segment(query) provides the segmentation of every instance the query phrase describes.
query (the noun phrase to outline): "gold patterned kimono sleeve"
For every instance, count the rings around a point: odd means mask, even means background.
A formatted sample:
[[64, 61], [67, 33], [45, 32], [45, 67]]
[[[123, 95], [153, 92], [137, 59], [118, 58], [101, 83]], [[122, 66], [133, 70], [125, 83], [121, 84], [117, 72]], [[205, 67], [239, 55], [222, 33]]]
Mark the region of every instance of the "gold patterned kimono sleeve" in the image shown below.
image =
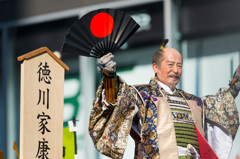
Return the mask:
[[223, 127], [230, 132], [233, 138], [233, 140], [237, 132], [239, 124], [239, 119], [238, 112], [234, 98], [231, 93], [230, 90], [231, 89], [224, 88], [220, 88], [216, 95], [208, 96], [204, 99], [205, 110], [205, 114], [206, 118], [212, 121], [217, 123]]
[[134, 88], [129, 86], [121, 79], [120, 80], [119, 91], [117, 95], [117, 102], [113, 104], [107, 105], [102, 101], [103, 81], [99, 86], [93, 103], [93, 107], [90, 116], [89, 129], [89, 133], [93, 141], [94, 145], [99, 152], [109, 157], [114, 158], [122, 158], [122, 157], [127, 145], [127, 140], [131, 130], [132, 122], [134, 116], [135, 106], [139, 100], [139, 96]]

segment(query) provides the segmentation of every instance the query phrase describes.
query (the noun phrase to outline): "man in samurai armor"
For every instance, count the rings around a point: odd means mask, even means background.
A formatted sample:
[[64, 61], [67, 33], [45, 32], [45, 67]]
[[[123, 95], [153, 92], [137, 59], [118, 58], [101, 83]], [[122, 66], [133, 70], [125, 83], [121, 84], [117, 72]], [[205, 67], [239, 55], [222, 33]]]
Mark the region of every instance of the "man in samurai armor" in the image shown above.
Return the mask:
[[152, 66], [155, 76], [150, 80], [149, 84], [133, 85], [129, 85], [120, 77], [116, 75], [116, 63], [112, 61], [114, 56], [110, 53], [103, 56], [100, 60], [99, 66], [103, 73], [103, 79], [98, 88], [91, 113], [89, 127], [89, 133], [97, 150], [103, 154], [112, 158], [122, 158], [127, 145], [128, 136], [131, 135], [135, 141], [135, 158], [138, 159], [178, 159], [188, 159], [193, 158], [212, 159], [219, 158], [224, 159], [228, 158], [232, 147], [232, 143], [237, 132], [239, 124], [238, 111], [234, 100], [238, 94], [240, 87], [240, 64], [238, 67], [228, 88], [221, 88], [215, 95], [211, 95], [201, 98], [176, 88], [182, 73], [183, 60], [181, 54], [176, 50], [172, 48], [163, 48], [156, 51], [152, 59]]

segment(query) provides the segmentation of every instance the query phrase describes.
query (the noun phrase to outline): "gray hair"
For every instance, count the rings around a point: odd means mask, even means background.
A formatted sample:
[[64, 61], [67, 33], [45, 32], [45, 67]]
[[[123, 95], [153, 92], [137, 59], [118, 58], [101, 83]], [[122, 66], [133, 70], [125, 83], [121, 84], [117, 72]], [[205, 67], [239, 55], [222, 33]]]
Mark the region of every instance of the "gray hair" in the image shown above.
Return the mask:
[[[163, 49], [158, 49], [154, 54], [152, 58], [152, 65], [153, 63], [157, 64], [158, 67], [160, 67], [161, 63], [162, 62], [164, 58], [164, 54]], [[157, 77], [156, 73], [155, 72], [155, 77]]]
[[157, 50], [154, 54], [152, 58], [152, 64], [155, 63], [156, 63], [158, 67], [159, 67], [164, 58], [164, 56], [163, 58], [164, 53], [162, 49], [158, 49], [160, 50]]

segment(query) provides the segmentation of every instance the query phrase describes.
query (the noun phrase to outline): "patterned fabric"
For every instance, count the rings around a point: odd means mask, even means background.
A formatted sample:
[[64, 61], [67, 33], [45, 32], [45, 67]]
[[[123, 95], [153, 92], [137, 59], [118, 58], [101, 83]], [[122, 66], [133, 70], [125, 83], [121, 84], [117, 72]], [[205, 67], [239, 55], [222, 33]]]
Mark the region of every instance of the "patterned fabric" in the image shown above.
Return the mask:
[[[126, 85], [125, 82], [121, 81], [118, 94], [118, 102], [113, 105], [106, 106], [105, 104], [101, 102], [102, 99], [103, 81], [100, 85], [96, 94], [92, 110], [90, 116], [89, 129], [89, 133], [94, 143], [94, 145], [98, 151], [107, 156], [114, 158], [121, 158], [127, 145], [127, 141], [130, 131], [134, 114], [135, 107], [136, 103], [139, 107], [143, 107], [142, 103], [138, 100], [141, 99], [133, 88]], [[103, 109], [104, 105], [108, 109]], [[142, 118], [143, 123], [144, 118]]]
[[[101, 83], [97, 91], [90, 117], [89, 128], [89, 133], [97, 150], [109, 157], [114, 158], [121, 158], [127, 145], [127, 139], [129, 135], [134, 114], [135, 104], [138, 106], [138, 111], [142, 125], [142, 139], [140, 142], [136, 142], [135, 158], [139, 159], [143, 158], [150, 159], [160, 158], [158, 147], [158, 140], [156, 128], [157, 122], [157, 109], [154, 103], [157, 97], [162, 97], [156, 80], [154, 78], [150, 80], [150, 84], [134, 86], [139, 91], [137, 92], [133, 87], [129, 86], [121, 79], [120, 80], [119, 90], [117, 98], [117, 102], [108, 106], [101, 102], [102, 98], [103, 83]], [[204, 108], [206, 117], [211, 120], [218, 123], [231, 132], [234, 137], [238, 126], [238, 117], [234, 99], [229, 91], [224, 89], [220, 89], [216, 96], [209, 96], [202, 101], [201, 99], [193, 95], [187, 93], [181, 90], [177, 90], [188, 100], [195, 100], [199, 106], [203, 106], [204, 102], [207, 106]], [[109, 108], [104, 111], [103, 107]], [[143, 104], [140, 100], [143, 99]], [[175, 125], [176, 127], [180, 125]]]
[[[139, 85], [135, 86], [142, 96], [146, 105], [146, 116], [145, 121], [142, 128], [142, 142], [140, 142], [136, 143], [136, 150], [135, 154], [137, 157], [135, 158], [160, 158], [160, 155], [158, 151], [158, 142], [156, 126], [157, 126], [157, 109], [154, 103], [152, 102], [155, 100], [154, 97], [163, 97], [159, 90], [159, 86], [156, 79], [152, 78], [150, 81], [149, 85]], [[189, 106], [188, 108], [188, 114], [185, 110], [185, 114], [184, 112], [179, 113], [176, 117], [177, 118], [184, 118], [191, 121], [193, 127], [188, 127], [189, 126], [188, 125], [179, 129], [179, 124], [175, 124], [177, 131], [177, 143], [185, 147], [187, 142], [193, 144], [191, 145], [196, 145], [196, 149], [198, 150], [198, 145], [196, 133], [195, 129], [191, 115], [189, 117], [190, 111]], [[177, 90], [179, 91], [183, 94], [184, 94], [186, 99], [199, 101], [199, 98], [196, 97], [181, 90]], [[175, 106], [181, 104], [185, 104], [186, 106], [186, 103], [183, 99], [183, 102], [179, 101], [172, 101], [173, 103], [175, 102]], [[182, 131], [187, 127], [189, 132], [190, 129], [190, 133], [182, 134]], [[173, 109], [172, 114], [173, 115], [176, 113], [177, 109]], [[170, 102], [171, 101], [169, 98], [168, 102]], [[177, 94], [178, 97], [181, 94]]]
[[175, 130], [176, 134], [177, 145], [185, 148], [187, 147], [187, 144], [191, 144], [197, 151], [199, 154], [199, 147], [198, 140], [195, 128], [195, 126], [190, 124], [180, 123], [174, 123]]
[[164, 93], [164, 94], [166, 97], [170, 107], [173, 118], [174, 125], [176, 136], [177, 145], [183, 147], [187, 148], [187, 144], [191, 144], [198, 152], [199, 154], [199, 147], [198, 140], [195, 128], [193, 119], [190, 108], [187, 104], [187, 103], [184, 99], [178, 92], [178, 90], [173, 94], [172, 95], [168, 93], [163, 89], [160, 90]]
[[140, 159], [142, 158], [151, 159], [160, 158], [158, 150], [158, 142], [156, 126], [157, 126], [157, 109], [153, 102], [152, 97], [155, 98], [153, 97], [161, 96], [160, 92], [159, 91], [155, 86], [147, 85], [142, 85], [138, 86], [135, 86], [135, 87], [139, 92], [141, 94], [146, 105], [145, 112], [146, 113], [145, 122], [143, 123], [142, 130], [142, 142], [140, 142], [136, 143], [135, 159], [136, 158]]
[[234, 139], [235, 136], [238, 129], [239, 123], [239, 118], [237, 109], [236, 105], [234, 101], [234, 98], [231, 93], [230, 90], [231, 89], [220, 89], [215, 96], [208, 96], [204, 98], [204, 103], [206, 107], [205, 110], [205, 114], [206, 118], [212, 121], [217, 123], [229, 131]]
[[180, 112], [180, 111], [176, 109], [172, 110], [174, 109], [170, 109], [173, 111], [171, 112], [174, 120], [174, 122], [179, 122], [188, 123], [192, 123], [193, 125], [193, 119], [191, 115], [191, 114], [190, 110], [189, 112]]

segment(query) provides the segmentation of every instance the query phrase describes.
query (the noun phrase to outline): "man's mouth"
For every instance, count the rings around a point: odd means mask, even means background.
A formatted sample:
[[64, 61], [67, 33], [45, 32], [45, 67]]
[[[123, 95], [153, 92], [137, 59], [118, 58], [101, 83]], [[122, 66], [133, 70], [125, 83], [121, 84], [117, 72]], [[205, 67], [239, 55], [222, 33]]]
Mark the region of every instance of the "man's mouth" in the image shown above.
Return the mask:
[[173, 78], [177, 80], [179, 79], [179, 76], [174, 75], [170, 75], [167, 77], [172, 78]]

